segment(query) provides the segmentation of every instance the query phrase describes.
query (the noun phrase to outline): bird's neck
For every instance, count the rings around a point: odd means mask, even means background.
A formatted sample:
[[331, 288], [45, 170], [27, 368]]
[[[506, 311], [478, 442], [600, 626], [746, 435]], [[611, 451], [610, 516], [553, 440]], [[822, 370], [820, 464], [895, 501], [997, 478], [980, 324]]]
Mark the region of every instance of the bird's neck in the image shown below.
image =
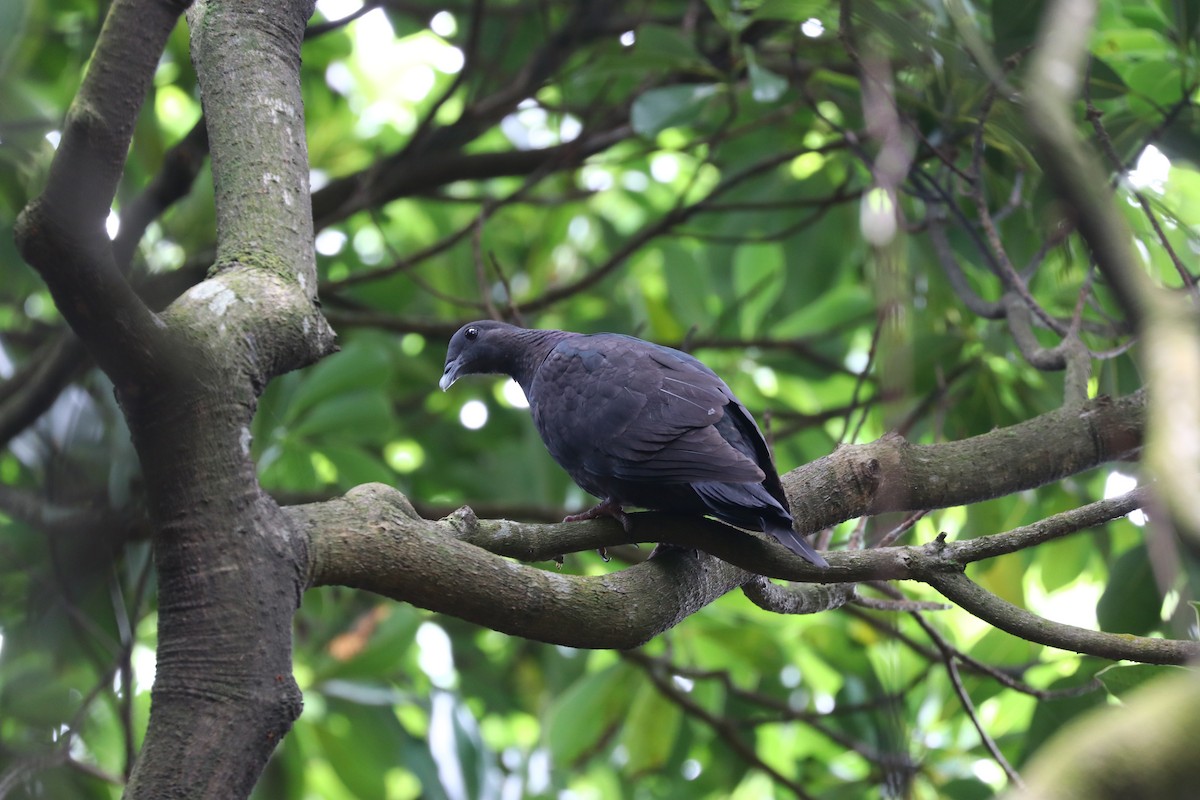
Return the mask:
[[558, 330], [522, 329], [520, 333], [520, 338], [524, 346], [518, 350], [518, 354], [509, 375], [520, 384], [527, 395], [530, 393], [530, 388], [534, 375], [552, 349], [562, 340], [581, 334]]

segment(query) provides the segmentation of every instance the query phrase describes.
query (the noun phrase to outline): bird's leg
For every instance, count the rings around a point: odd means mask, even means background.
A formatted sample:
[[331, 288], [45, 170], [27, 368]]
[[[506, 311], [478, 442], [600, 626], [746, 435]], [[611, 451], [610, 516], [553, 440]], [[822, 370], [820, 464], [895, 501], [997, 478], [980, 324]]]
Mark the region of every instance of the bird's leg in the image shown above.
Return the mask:
[[[630, 533], [632, 522], [628, 514], [624, 512], [619, 501], [609, 496], [592, 508], [580, 513], [566, 516], [562, 521], [567, 522], [572, 522], [598, 518], [607, 516], [616, 519], [622, 526], [626, 533]], [[609, 559], [605, 548], [599, 548], [598, 552], [606, 563]]]
[[612, 498], [606, 498], [596, 506], [581, 513], [566, 516], [562, 522], [573, 522], [609, 516], [619, 521], [626, 532], [630, 532], [632, 522], [628, 514], [624, 512], [620, 503]]

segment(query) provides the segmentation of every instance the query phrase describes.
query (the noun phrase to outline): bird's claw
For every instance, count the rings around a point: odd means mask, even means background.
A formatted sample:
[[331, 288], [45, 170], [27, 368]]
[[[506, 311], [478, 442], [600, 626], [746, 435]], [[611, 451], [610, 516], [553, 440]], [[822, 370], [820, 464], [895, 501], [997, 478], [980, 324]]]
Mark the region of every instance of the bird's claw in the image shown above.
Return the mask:
[[[582, 512], [564, 517], [563, 522], [573, 522], [604, 517], [610, 517], [617, 520], [622, 526], [626, 533], [630, 532], [632, 522], [628, 514], [624, 512], [619, 502], [607, 497], [594, 507]], [[611, 560], [605, 547], [600, 547], [597, 551], [603, 561], [607, 563]]]
[[604, 500], [592, 508], [582, 512], [564, 517], [563, 522], [573, 522], [599, 518], [607, 516], [617, 520], [628, 534], [631, 530], [633, 520], [624, 512], [619, 502], [609, 498]]

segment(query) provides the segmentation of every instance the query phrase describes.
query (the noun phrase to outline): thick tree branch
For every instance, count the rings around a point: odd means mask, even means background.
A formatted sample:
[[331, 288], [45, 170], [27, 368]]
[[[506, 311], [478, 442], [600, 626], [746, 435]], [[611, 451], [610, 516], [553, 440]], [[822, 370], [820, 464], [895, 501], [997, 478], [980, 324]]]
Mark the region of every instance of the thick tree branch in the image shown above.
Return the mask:
[[816, 531], [864, 514], [941, 508], [985, 500], [1043, 485], [1112, 460], [1134, 458], [1141, 447], [1144, 418], [1144, 393], [1140, 391], [1119, 399], [1097, 398], [1080, 407], [1055, 410], [1019, 424], [955, 442], [931, 445], [913, 444], [894, 434], [868, 444], [839, 447], [834, 453], [784, 474], [782, 480], [801, 531]]
[[310, 586], [349, 585], [430, 609], [458, 616], [503, 632], [572, 647], [626, 649], [639, 646], [750, 578], [749, 573], [706, 555], [680, 550], [606, 576], [567, 575], [517, 564], [454, 537], [451, 526], [420, 519], [404, 497], [386, 486], [371, 484], [357, 488], [339, 500], [285, 509], [295, 524], [307, 533], [311, 558]]
[[558, 544], [564, 550], [627, 541], [619, 526], [606, 520], [547, 526], [499, 521], [464, 525], [462, 519], [437, 523], [421, 519], [402, 495], [388, 487], [370, 483], [337, 500], [285, 509], [288, 515], [307, 535], [311, 561], [309, 586], [342, 585], [365, 589], [512, 634], [572, 647], [624, 649], [642, 644], [729, 591], [755, 580], [750, 592], [771, 610], [802, 614], [840, 605], [845, 590], [791, 588], [788, 599], [763, 585], [757, 574], [830, 583], [849, 583], [883, 579], [910, 579], [928, 583], [966, 610], [1004, 630], [1042, 644], [1106, 658], [1178, 664], [1200, 655], [1200, 643], [1119, 635], [1090, 631], [1046, 620], [993, 596], [963, 576], [964, 554], [979, 554], [974, 542], [947, 544], [940, 540], [916, 547], [829, 553], [830, 569], [818, 570], [773, 544], [707, 520], [645, 514], [633, 518], [658, 523], [648, 534], [660, 540], [703, 549], [699, 554], [683, 548], [607, 576], [570, 576], [516, 564], [456, 538], [456, 527], [466, 530], [465, 536], [506, 554], [530, 553], [529, 541], [539, 539], [545, 549]]
[[172, 379], [122, 403], [145, 476], [150, 513], [156, 525], [155, 556], [159, 584], [157, 668], [146, 740], [127, 789], [127, 797], [247, 797], [272, 751], [300, 712], [300, 694], [291, 674], [291, 624], [303, 586], [306, 544], [272, 500], [260, 490], [250, 451], [250, 423], [259, 393], [271, 377], [314, 361], [333, 349], [333, 333], [315, 307], [316, 282], [303, 111], [299, 81], [299, 51], [312, 0], [294, 0], [272, 7], [271, 12], [233, 0], [199, 0], [189, 13], [193, 59], [204, 98], [214, 178], [219, 240], [216, 266], [208, 279], [190, 289], [161, 314], [172, 346], [169, 356]]

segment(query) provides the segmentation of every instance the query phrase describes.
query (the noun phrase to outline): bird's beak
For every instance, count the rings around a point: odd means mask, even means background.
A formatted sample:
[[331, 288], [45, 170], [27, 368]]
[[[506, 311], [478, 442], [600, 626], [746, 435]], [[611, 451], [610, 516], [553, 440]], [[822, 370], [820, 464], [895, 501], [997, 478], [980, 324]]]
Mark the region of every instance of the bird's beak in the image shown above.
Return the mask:
[[456, 358], [445, 365], [444, 372], [439, 382], [439, 386], [443, 392], [448, 390], [454, 382], [458, 379], [461, 366], [461, 358]]

